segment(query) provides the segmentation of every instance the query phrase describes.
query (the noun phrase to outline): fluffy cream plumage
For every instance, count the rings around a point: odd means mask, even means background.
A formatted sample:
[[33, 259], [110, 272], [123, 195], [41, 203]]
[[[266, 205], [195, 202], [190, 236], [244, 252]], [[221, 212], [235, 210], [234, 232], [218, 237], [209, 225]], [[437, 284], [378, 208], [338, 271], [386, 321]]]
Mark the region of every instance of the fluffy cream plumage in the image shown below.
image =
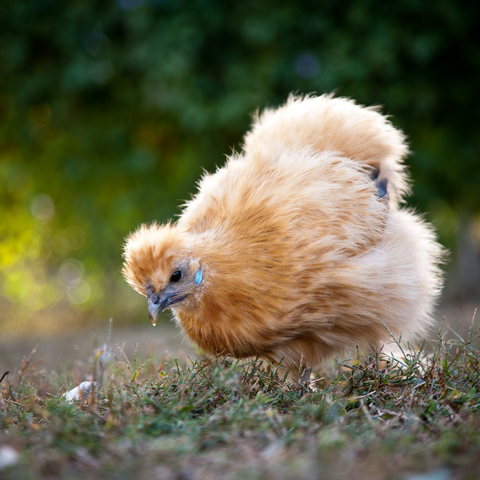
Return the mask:
[[[411, 341], [426, 333], [432, 322], [432, 312], [441, 287], [441, 277], [438, 266], [443, 250], [435, 241], [432, 229], [416, 213], [398, 206], [408, 190], [407, 176], [402, 161], [407, 152], [404, 138], [377, 109], [358, 106], [351, 100], [324, 95], [319, 97], [291, 97], [284, 106], [263, 112], [255, 121], [251, 132], [246, 135], [243, 152], [233, 156], [213, 175], [204, 175], [197, 195], [188, 203], [176, 224], [143, 226], [126, 239], [124, 275], [131, 286], [147, 297], [151, 318], [155, 319], [161, 310], [170, 307], [185, 334], [207, 352], [229, 354], [235, 357], [260, 356], [293, 368], [303, 359], [304, 364], [316, 366], [333, 354], [341, 354], [357, 346], [364, 349], [379, 348], [390, 337], [384, 325], [395, 335]], [[389, 195], [378, 195], [385, 184]]]

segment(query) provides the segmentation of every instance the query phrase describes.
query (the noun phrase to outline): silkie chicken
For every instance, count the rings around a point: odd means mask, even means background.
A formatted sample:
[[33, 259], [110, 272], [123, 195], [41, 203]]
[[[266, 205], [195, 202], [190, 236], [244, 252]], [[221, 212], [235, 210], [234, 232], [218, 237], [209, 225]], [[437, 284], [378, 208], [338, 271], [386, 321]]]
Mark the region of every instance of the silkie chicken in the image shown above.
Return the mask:
[[439, 266], [443, 253], [430, 226], [411, 210], [399, 207], [409, 188], [403, 159], [407, 153], [405, 138], [376, 108], [358, 106], [352, 100], [325, 96], [290, 97], [279, 109], [269, 109], [255, 117], [252, 129], [245, 137], [242, 153], [231, 155], [223, 167], [201, 179], [198, 193], [188, 202], [176, 223], [143, 225], [126, 239], [123, 274], [130, 285], [147, 298], [149, 316], [154, 326], [159, 313], [170, 308], [185, 335], [207, 353], [228, 355], [238, 358], [257, 356], [294, 370], [300, 365], [316, 367], [331, 356], [346, 354], [357, 347], [372, 351], [391, 341], [390, 334], [411, 342], [426, 334], [433, 321], [432, 314], [442, 283]]

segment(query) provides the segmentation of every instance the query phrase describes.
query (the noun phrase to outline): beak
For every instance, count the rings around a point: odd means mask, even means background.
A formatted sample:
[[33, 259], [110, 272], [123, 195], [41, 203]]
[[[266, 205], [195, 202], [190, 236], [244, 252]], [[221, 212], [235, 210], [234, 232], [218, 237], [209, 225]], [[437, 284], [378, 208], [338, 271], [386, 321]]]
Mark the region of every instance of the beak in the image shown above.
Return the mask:
[[174, 292], [159, 298], [155, 304], [150, 297], [147, 301], [149, 317], [151, 321], [154, 327], [160, 314], [172, 304], [173, 304], [186, 297], [177, 297], [178, 293]]
[[159, 303], [154, 304], [150, 298], [148, 298], [147, 301], [149, 317], [153, 326], [155, 326], [158, 317], [163, 310], [161, 308], [161, 304]]

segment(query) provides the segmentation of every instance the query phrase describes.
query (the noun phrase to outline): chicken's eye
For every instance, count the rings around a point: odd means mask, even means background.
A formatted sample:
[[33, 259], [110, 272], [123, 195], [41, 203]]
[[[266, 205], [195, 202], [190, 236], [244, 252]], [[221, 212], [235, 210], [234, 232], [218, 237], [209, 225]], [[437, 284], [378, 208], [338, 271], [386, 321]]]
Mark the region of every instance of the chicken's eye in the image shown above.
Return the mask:
[[182, 276], [182, 272], [179, 270], [178, 270], [174, 272], [171, 277], [171, 282], [177, 282], [181, 280]]

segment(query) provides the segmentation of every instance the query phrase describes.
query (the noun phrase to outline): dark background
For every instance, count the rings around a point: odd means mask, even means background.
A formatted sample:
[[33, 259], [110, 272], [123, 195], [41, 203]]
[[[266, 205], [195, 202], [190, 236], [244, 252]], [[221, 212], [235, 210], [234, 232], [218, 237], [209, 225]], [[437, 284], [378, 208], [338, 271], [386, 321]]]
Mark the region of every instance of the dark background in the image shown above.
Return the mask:
[[416, 0], [277, 1], [163, 0], [71, 1], [49, 0], [3, 1], [0, 7], [0, 320], [3, 333], [54, 333], [108, 321], [109, 316], [119, 323], [148, 322], [144, 300], [126, 285], [120, 274], [123, 238], [140, 223], [173, 218], [179, 211], [179, 205], [195, 191], [195, 183], [204, 169], [212, 172], [241, 141], [255, 109], [282, 104], [290, 93], [330, 92], [354, 98], [364, 105], [378, 104], [408, 136], [412, 153], [407, 160], [414, 182], [414, 193], [407, 202], [436, 225], [441, 242], [449, 248], [448, 282], [439, 318], [454, 305], [471, 307], [466, 323], [480, 301], [480, 124], [478, 108], [480, 49], [475, 37], [480, 13], [479, 3], [454, 0], [423, 2]]

